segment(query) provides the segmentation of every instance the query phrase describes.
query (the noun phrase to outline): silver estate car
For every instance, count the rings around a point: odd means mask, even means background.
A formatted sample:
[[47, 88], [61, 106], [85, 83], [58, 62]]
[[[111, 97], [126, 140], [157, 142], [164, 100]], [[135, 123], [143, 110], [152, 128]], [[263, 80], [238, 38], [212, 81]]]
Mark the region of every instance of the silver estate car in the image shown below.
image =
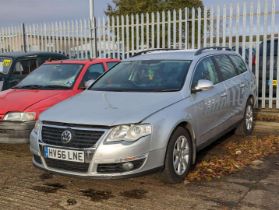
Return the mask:
[[256, 98], [256, 86], [255, 77], [240, 56], [226, 48], [215, 47], [196, 50], [152, 50], [139, 53], [117, 65], [110, 71], [98, 78], [88, 90], [53, 107], [43, 113], [32, 132], [30, 138], [30, 147], [33, 154], [33, 162], [35, 166], [53, 172], [84, 177], [103, 178], [117, 178], [134, 176], [157, 170], [161, 170], [163, 176], [167, 182], [174, 183], [181, 182], [189, 171], [191, 165], [195, 163], [197, 152], [227, 132], [234, 129], [237, 134], [244, 135], [250, 135], [253, 129], [253, 111]]

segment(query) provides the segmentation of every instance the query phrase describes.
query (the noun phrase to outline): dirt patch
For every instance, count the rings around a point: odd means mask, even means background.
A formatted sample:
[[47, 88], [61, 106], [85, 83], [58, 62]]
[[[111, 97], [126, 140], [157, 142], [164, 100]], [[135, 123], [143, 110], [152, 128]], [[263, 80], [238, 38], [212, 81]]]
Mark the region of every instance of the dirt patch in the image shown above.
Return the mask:
[[72, 206], [77, 204], [77, 201], [74, 199], [68, 199], [67, 201], [67, 205]]
[[149, 192], [143, 189], [132, 189], [134, 190], [125, 191], [120, 193], [120, 195], [127, 198], [136, 199], [142, 199], [146, 197], [146, 193], [147, 193]]
[[55, 188], [50, 187], [46, 186], [35, 186], [33, 187], [32, 188], [32, 189], [39, 192], [50, 193], [56, 193], [57, 191], [57, 189]]
[[45, 180], [53, 178], [53, 174], [49, 173], [44, 173], [40, 175], [40, 179], [43, 180]]
[[113, 196], [111, 191], [102, 191], [91, 189], [85, 189], [87, 190], [83, 190], [79, 191], [81, 192], [83, 196], [89, 197], [92, 201], [99, 202], [97, 201], [107, 200], [114, 197], [115, 196]]
[[39, 192], [50, 193], [55, 193], [60, 189], [65, 189], [65, 185], [63, 185], [59, 183], [48, 183], [46, 184], [42, 185], [44, 186], [36, 186], [32, 187], [32, 189]]
[[199, 159], [195, 167], [189, 174], [187, 177], [187, 180], [192, 181], [211, 180], [217, 178], [236, 172], [255, 161], [265, 157], [271, 154], [279, 153], [279, 136], [275, 135], [265, 135], [257, 136], [253, 135], [245, 138], [236, 136], [231, 136], [231, 138], [227, 138], [225, 137], [221, 139], [214, 145], [201, 152], [202, 154], [198, 154]]
[[65, 185], [58, 183], [46, 183], [48, 184], [44, 184], [47, 186], [59, 189], [65, 189], [66, 188]]

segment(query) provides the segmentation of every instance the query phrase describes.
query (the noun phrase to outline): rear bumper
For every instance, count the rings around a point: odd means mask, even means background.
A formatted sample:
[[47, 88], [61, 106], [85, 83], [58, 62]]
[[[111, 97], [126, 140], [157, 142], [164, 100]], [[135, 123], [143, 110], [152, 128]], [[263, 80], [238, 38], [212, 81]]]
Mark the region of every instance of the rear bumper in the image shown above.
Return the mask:
[[1, 122], [0, 123], [0, 143], [14, 144], [18, 144], [29, 143], [29, 137], [31, 132], [34, 127], [35, 123], [35, 121], [29, 122], [7, 122], [3, 121]]

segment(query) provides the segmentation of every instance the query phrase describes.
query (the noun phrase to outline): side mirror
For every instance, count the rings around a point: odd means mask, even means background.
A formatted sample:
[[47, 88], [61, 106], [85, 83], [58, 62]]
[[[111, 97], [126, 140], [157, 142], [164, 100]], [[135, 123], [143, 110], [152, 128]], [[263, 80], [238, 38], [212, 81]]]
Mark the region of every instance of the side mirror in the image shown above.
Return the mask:
[[85, 87], [86, 89], [90, 87], [95, 81], [94, 79], [90, 80], [89, 79], [86, 83], [85, 81]]
[[212, 81], [206, 80], [199, 80], [197, 86], [192, 89], [192, 93], [194, 93], [208, 90], [213, 88], [214, 85]]

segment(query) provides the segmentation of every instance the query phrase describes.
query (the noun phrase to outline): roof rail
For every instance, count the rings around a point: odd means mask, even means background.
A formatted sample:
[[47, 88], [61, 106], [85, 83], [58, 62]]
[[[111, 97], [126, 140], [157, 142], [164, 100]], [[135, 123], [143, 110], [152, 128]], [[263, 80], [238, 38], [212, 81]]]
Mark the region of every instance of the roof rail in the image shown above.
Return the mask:
[[213, 46], [211, 47], [207, 47], [199, 49], [195, 54], [195, 56], [199, 55], [203, 53], [203, 51], [211, 49], [216, 50], [221, 50], [232, 51], [232, 49], [228, 47], [221, 47], [217, 46]]
[[145, 54], [149, 52], [162, 51], [168, 51], [177, 50], [182, 50], [180, 49], [165, 48], [156, 48], [158, 49], [153, 49], [141, 51], [136, 53], [132, 56], [130, 57], [135, 57], [140, 55]]

